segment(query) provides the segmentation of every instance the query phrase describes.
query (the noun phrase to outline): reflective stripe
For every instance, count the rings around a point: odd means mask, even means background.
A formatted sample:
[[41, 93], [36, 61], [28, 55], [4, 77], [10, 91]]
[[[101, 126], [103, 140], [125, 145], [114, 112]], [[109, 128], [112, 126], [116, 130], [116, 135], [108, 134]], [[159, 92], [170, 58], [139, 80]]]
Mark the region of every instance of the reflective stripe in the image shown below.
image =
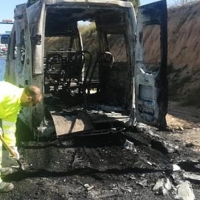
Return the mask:
[[[2, 142], [0, 140], [0, 168], [1, 170], [2, 160], [2, 155], [3, 151], [2, 150]], [[2, 182], [1, 177], [1, 172], [0, 175], [0, 182]]]
[[2, 133], [7, 134], [13, 133], [13, 135], [16, 131], [16, 129], [4, 129], [4, 132]]
[[2, 125], [5, 126], [15, 126], [15, 123], [7, 121], [2, 120]]
[[15, 130], [4, 130], [4, 135], [7, 134], [14, 134], [15, 132]]

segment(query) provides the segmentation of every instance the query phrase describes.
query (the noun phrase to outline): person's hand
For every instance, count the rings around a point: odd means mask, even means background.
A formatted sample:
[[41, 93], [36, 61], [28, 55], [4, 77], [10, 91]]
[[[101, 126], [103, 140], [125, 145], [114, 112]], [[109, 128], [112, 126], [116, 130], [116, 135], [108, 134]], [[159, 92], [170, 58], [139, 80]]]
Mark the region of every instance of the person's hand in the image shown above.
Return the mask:
[[15, 155], [16, 156], [13, 156], [9, 154], [9, 156], [13, 158], [18, 160], [20, 157], [20, 153], [19, 155], [18, 148], [16, 146], [12, 146], [10, 147]]

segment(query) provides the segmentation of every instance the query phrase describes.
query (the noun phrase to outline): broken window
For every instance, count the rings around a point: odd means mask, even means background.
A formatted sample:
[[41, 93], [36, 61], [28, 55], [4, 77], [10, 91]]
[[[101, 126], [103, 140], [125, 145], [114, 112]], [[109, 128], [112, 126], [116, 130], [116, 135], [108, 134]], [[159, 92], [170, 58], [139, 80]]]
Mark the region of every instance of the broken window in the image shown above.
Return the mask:
[[16, 32], [14, 32], [14, 36], [11, 42], [12, 56], [13, 59], [16, 59], [17, 54], [17, 50], [16, 39]]
[[108, 34], [107, 39], [108, 37], [108, 42], [110, 51], [112, 54], [115, 60], [115, 62], [127, 62], [127, 48], [125, 38], [126, 37], [122, 34]]
[[21, 62], [19, 68], [19, 72], [22, 72], [24, 63], [25, 61], [25, 52], [26, 54], [25, 49], [26, 49], [25, 44], [25, 40], [24, 29], [22, 29], [20, 35], [20, 53], [19, 51], [20, 55], [20, 60]]

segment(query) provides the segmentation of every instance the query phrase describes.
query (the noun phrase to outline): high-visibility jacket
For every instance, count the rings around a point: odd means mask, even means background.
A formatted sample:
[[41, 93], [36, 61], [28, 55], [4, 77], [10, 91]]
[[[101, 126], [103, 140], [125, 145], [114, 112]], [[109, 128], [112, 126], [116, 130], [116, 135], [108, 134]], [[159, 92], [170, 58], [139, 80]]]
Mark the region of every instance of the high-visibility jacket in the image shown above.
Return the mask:
[[16, 86], [4, 81], [0, 81], [0, 118], [2, 121], [3, 136], [9, 146], [16, 146], [16, 139], [15, 135], [16, 129], [16, 123], [18, 114], [21, 108], [21, 103], [20, 99], [23, 92], [24, 88], [19, 88]]

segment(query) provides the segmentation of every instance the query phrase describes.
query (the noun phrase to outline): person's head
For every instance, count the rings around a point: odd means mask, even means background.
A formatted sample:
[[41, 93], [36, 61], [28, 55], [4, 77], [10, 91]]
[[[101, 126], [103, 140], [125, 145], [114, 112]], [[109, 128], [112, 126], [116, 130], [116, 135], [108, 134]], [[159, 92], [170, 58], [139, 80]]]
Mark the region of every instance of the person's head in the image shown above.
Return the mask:
[[32, 86], [25, 87], [20, 100], [21, 100], [21, 106], [25, 107], [34, 106], [42, 100], [43, 96], [41, 91], [39, 87], [31, 85]]

